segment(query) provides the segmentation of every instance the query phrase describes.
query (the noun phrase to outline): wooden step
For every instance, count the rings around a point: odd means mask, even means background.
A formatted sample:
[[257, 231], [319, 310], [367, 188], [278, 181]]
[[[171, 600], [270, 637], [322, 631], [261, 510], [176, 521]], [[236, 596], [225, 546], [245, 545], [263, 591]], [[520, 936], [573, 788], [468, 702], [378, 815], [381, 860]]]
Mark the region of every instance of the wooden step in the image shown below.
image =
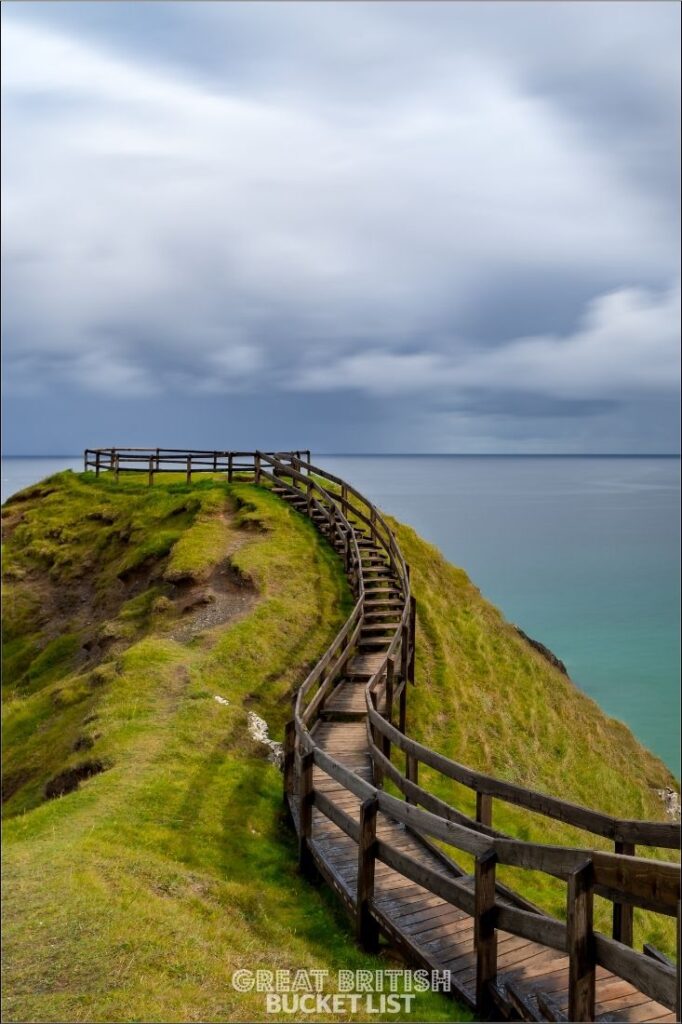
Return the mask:
[[324, 706], [319, 713], [321, 719], [326, 722], [360, 722], [367, 718], [367, 709], [361, 710], [363, 711], [328, 707]]

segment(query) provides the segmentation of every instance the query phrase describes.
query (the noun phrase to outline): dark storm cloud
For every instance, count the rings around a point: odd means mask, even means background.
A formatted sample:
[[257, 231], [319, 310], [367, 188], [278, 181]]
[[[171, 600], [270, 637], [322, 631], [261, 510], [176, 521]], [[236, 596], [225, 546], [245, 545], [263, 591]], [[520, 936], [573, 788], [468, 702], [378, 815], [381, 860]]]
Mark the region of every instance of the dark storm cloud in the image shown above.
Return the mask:
[[[4, 4], [3, 11], [5, 138], [3, 246], [5, 377], [19, 434], [35, 401], [56, 410], [63, 438], [76, 436], [95, 405], [104, 423], [121, 414], [130, 431], [205, 431], [196, 443], [209, 444], [224, 400], [256, 431], [295, 428], [293, 441], [330, 449], [423, 450], [673, 448], [678, 339], [676, 132], [678, 109], [677, 4], [624, 3], [179, 4], [170, 3]], [[46, 432], [37, 447], [62, 445]]]

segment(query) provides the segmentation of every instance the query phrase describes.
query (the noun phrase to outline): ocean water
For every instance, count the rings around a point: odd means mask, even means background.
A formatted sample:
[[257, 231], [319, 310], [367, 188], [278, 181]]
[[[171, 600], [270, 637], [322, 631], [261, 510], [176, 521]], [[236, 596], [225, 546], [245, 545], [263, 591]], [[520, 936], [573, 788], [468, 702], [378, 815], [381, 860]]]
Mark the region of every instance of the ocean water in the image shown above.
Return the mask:
[[[450, 561], [464, 568], [485, 596], [531, 636], [545, 643], [565, 662], [572, 678], [610, 714], [626, 722], [640, 739], [680, 775], [679, 696], [680, 661], [679, 646], [680, 599], [679, 578], [680, 461], [675, 458], [611, 457], [317, 456], [317, 462], [351, 482], [385, 511], [412, 525], [424, 537], [438, 546]], [[60, 468], [82, 468], [81, 459], [35, 459], [2, 460], [2, 498]]]

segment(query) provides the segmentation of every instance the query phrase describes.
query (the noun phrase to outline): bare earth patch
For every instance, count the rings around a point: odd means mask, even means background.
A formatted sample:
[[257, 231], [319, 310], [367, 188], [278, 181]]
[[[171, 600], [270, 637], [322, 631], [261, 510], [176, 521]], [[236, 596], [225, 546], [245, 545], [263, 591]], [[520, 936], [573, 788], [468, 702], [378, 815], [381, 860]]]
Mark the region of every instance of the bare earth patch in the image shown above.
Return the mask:
[[217, 565], [206, 581], [199, 583], [187, 581], [175, 585], [176, 593], [174, 604], [183, 617], [171, 627], [169, 634], [174, 641], [186, 643], [206, 631], [225, 624], [248, 613], [257, 601], [259, 596], [252, 582], [239, 573], [227, 558]]

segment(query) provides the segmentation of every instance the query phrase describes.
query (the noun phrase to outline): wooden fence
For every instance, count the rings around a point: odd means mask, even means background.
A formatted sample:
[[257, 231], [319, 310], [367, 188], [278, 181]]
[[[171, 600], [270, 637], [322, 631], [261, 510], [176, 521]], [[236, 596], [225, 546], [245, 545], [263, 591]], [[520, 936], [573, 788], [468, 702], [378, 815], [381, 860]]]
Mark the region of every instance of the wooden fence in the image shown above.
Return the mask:
[[[313, 520], [342, 558], [356, 602], [339, 634], [297, 690], [284, 741], [284, 789], [288, 803], [296, 812], [302, 871], [321, 870], [355, 918], [358, 938], [368, 948], [375, 948], [379, 927], [391, 936], [391, 924], [381, 914], [373, 899], [375, 864], [380, 861], [474, 918], [476, 958], [476, 1005], [482, 1014], [492, 1012], [491, 998], [497, 973], [497, 933], [499, 929], [566, 953], [570, 960], [568, 1020], [587, 1021], [595, 1019], [595, 972], [599, 965], [679, 1014], [680, 865], [636, 855], [637, 847], [680, 849], [680, 829], [676, 824], [622, 819], [481, 773], [437, 753], [406, 734], [407, 689], [414, 684], [415, 603], [410, 590], [410, 574], [395, 536], [378, 510], [351, 485], [311, 463], [308, 450], [281, 453], [109, 448], [85, 451], [85, 467], [96, 472], [146, 472], [150, 484], [158, 472], [225, 473], [228, 480], [240, 477], [274, 489]], [[382, 658], [365, 686], [367, 745], [375, 768], [372, 784], [318, 746], [313, 729], [334, 689], [344, 677], [371, 607], [360, 544], [380, 552], [392, 575], [396, 608]], [[499, 800], [575, 827], [614, 844], [613, 853], [597, 850], [588, 841], [580, 848], [553, 846], [517, 840], [493, 828], [493, 802]], [[377, 836], [377, 813], [401, 823], [428, 843], [428, 837], [475, 858], [474, 886], [426, 866]], [[551, 917], [520, 898], [513, 907], [499, 895], [507, 891], [495, 881], [497, 864], [542, 872], [566, 882], [566, 923]], [[311, 840], [313, 807], [323, 814], [358, 845], [357, 891], [351, 901], [322, 863]], [[652, 949], [633, 950], [633, 910], [637, 906], [678, 920], [678, 967]], [[420, 764], [470, 789], [476, 797], [476, 815], [472, 818], [419, 785]], [[315, 767], [361, 801], [359, 822], [313, 784]], [[595, 894], [613, 903], [612, 935], [602, 935], [594, 929], [593, 900]], [[548, 998], [543, 1000], [547, 1019], [564, 1019]], [[388, 778], [404, 796], [402, 800], [384, 791], [383, 781]], [[395, 764], [396, 751], [404, 755], [404, 769]]]

